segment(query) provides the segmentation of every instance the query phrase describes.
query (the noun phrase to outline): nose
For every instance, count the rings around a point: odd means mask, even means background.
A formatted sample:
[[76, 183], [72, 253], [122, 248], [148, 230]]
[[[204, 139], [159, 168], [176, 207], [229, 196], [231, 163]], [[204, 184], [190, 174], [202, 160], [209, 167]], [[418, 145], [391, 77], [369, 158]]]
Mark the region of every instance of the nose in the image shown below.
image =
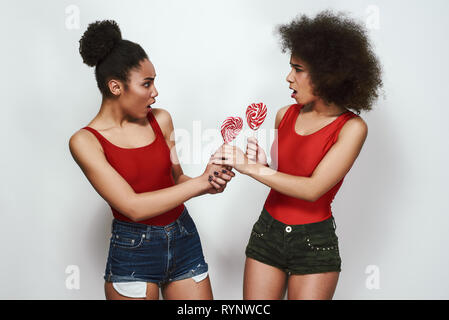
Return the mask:
[[151, 94], [151, 97], [154, 98], [158, 96], [158, 92], [156, 88], [154, 86], [154, 88]]
[[291, 69], [291, 70], [288, 74], [286, 78], [286, 81], [290, 83], [294, 82], [292, 72], [293, 74], [293, 69]]

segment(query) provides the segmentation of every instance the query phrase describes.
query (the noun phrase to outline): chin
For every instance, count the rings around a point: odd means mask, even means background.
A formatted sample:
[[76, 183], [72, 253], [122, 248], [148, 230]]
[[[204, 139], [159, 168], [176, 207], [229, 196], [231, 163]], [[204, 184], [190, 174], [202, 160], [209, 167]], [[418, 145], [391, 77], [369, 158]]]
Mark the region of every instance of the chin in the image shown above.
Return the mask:
[[310, 99], [294, 99], [296, 100], [298, 104], [302, 105], [306, 105], [313, 104], [316, 100], [317, 99], [312, 99], [308, 98]]
[[300, 100], [302, 99], [295, 98], [296, 103], [300, 105], [303, 105], [304, 103], [304, 102]]

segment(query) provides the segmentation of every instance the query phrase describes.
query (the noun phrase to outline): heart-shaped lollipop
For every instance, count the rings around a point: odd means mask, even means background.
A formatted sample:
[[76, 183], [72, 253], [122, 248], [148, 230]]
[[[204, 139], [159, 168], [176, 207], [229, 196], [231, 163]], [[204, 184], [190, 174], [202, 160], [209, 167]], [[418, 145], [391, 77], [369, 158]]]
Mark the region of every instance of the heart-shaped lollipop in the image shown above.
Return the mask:
[[247, 107], [246, 114], [247, 123], [252, 130], [257, 130], [264, 121], [266, 117], [267, 113], [267, 109], [264, 103], [253, 103]]
[[242, 118], [238, 117], [227, 117], [221, 126], [221, 132], [223, 139], [225, 143], [228, 143], [235, 139], [238, 134], [239, 134], [243, 127], [243, 122]]

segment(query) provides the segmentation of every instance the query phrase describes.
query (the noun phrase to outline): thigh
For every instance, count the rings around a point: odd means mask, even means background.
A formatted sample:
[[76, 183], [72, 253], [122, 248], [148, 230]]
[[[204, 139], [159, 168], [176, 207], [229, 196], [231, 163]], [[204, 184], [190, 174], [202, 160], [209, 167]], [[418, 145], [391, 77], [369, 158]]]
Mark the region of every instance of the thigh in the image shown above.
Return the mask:
[[243, 298], [245, 300], [278, 300], [284, 298], [286, 283], [286, 273], [278, 268], [271, 266], [250, 258], [246, 258], [244, 275]]
[[299, 275], [290, 275], [288, 282], [288, 300], [300, 300], [304, 299], [311, 300], [329, 300], [333, 297], [337, 284], [339, 276], [339, 272], [326, 272], [322, 273]]
[[162, 287], [161, 291], [164, 299], [169, 300], [212, 300], [213, 296], [211, 286], [209, 275], [206, 278], [198, 282], [196, 282], [191, 278], [180, 280], [170, 282]]
[[133, 298], [121, 295], [121, 294], [117, 292], [113, 286], [112, 282], [109, 282], [105, 281], [105, 294], [106, 300], [158, 300], [159, 298], [159, 288], [157, 284], [148, 282], [147, 284], [146, 293], [146, 297], [144, 298]]

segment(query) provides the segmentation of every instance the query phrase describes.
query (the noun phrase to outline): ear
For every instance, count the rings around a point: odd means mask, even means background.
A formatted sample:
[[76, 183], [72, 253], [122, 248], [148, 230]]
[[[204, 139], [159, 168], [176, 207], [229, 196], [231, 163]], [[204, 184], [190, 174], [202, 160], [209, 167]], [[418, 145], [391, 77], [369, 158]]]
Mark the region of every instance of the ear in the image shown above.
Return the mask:
[[111, 93], [115, 96], [120, 96], [120, 95], [123, 91], [123, 86], [121, 82], [117, 80], [112, 79], [108, 81], [108, 87]]

